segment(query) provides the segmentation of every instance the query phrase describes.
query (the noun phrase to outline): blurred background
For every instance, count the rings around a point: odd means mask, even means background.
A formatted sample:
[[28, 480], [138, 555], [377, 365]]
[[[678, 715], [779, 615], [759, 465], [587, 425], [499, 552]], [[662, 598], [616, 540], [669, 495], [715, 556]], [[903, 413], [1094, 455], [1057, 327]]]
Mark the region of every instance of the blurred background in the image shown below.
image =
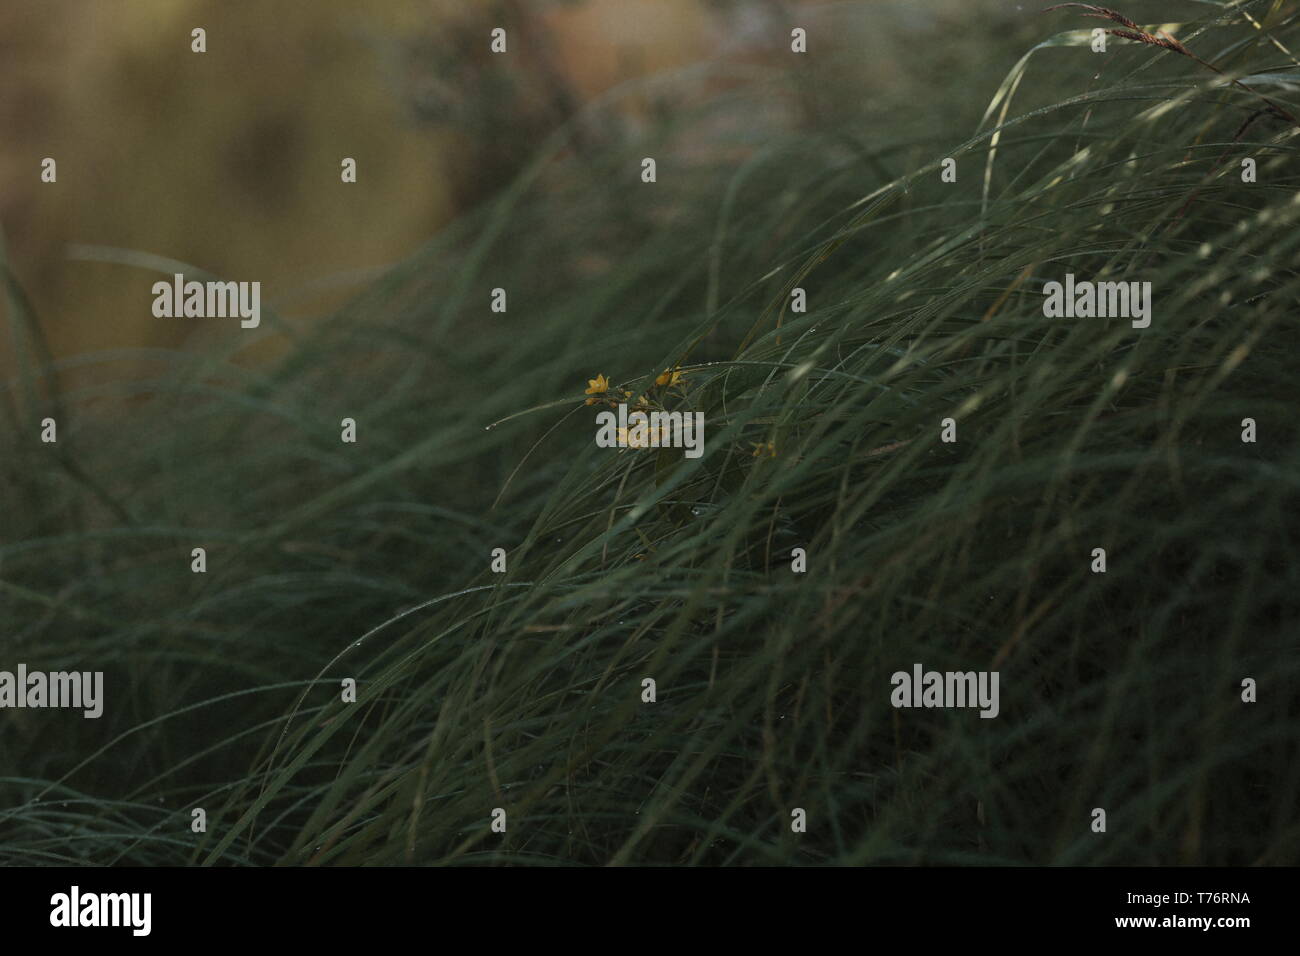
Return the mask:
[[[1022, 7], [979, 0], [876, 0], [863, 3], [781, 2], [774, 0], [443, 0], [235, 4], [222, 0], [8, 1], [0, 7], [0, 214], [12, 268], [28, 294], [52, 356], [60, 361], [100, 350], [177, 348], [230, 332], [212, 324], [154, 319], [150, 311], [155, 270], [104, 260], [110, 248], [169, 259], [225, 279], [262, 281], [263, 309], [274, 308], [291, 324], [325, 313], [458, 216], [500, 191], [526, 167], [551, 132], [576, 121], [571, 151], [634, 142], [651, 124], [669, 122], [687, 100], [717, 98], [762, 74], [777, 92], [762, 107], [715, 113], [713, 142], [693, 128], [682, 155], [739, 161], [773, 125], [837, 127], [849, 144], [870, 142], [873, 123], [914, 123], [932, 133], [978, 112], [990, 87], [962, 82], [990, 63], [999, 76], [1009, 61], [990, 55], [989, 37], [1013, 49]], [[790, 29], [807, 28], [813, 61], [853, 79], [862, 95], [826, 95], [806, 74], [784, 87], [778, 70], [790, 61]], [[284, 345], [266, 324], [261, 335], [244, 337], [236, 360], [258, 362]], [[92, 374], [89, 363], [59, 361], [65, 388]], [[509, 56], [493, 57], [487, 45], [493, 26], [508, 28]], [[358, 161], [358, 183], [339, 182], [343, 157]], [[58, 183], [39, 181], [44, 157], [57, 159]], [[207, 53], [191, 53], [190, 31], [207, 30]], [[577, 273], [601, 269], [598, 241]], [[4, 372], [13, 372], [12, 349], [4, 349]]]

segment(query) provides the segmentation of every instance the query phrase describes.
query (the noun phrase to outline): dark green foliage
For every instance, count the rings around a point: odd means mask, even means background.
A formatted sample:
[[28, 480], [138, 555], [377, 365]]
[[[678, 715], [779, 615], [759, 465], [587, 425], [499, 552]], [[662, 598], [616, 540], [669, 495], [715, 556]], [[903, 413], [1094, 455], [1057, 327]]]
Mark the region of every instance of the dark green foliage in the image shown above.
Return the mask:
[[[1264, 94], [1294, 114], [1299, 66], [1267, 39], [1300, 51], [1295, 5], [1247, 2], [1263, 33], [1231, 16], [1184, 26], [1179, 40], [1241, 82], [1235, 87], [1176, 51], [1114, 38], [1101, 74], [1083, 32], [1059, 33], [1016, 66], [967, 140], [878, 130], [844, 145], [844, 128], [773, 132], [746, 158], [688, 155], [679, 145], [707, 128], [708, 113], [593, 161], [618, 186], [593, 184], [591, 159], [566, 160], [562, 130], [515, 185], [306, 336], [279, 368], [248, 372], [218, 356], [160, 356], [156, 377], [97, 394], [63, 394], [58, 450], [37, 440], [52, 381], [37, 349], [4, 403], [5, 492], [0, 563], [4, 665], [105, 670], [109, 706], [98, 722], [64, 712], [5, 712], [0, 736], [0, 860], [9, 863], [840, 863], [1295, 864], [1300, 846], [1300, 558], [1299, 207], [1294, 125], [1270, 113], [1239, 131]], [[681, 364], [688, 385], [669, 404], [706, 411], [705, 456], [598, 449], [580, 384], [600, 372], [640, 396], [662, 369]], [[935, 670], [1000, 670], [1002, 714], [890, 708], [890, 675], [917, 662]], [[1116, 319], [1044, 319], [1042, 285], [1065, 275], [1153, 283], [1151, 328]], [[1036, 17], [1039, 36], [1080, 29], [1075, 10]], [[659, 157], [659, 183], [643, 186], [636, 174], [641, 156]], [[487, 311], [490, 289], [509, 290], [508, 314]], [[357, 445], [337, 441], [343, 416], [357, 419]], [[343, 677], [358, 679], [360, 703], [339, 702]], [[208, 574], [189, 571], [193, 546], [208, 548]], [[808, 290], [807, 315], [786, 308], [794, 286]], [[509, 552], [507, 574], [488, 573], [494, 547]], [[189, 832], [194, 806], [207, 808], [208, 834]], [[1243, 677], [1259, 681], [1259, 703], [1239, 700]], [[1089, 831], [1091, 808], [1107, 809], [1108, 833]], [[492, 808], [508, 810], [507, 834], [489, 831]], [[807, 808], [808, 832], [790, 833], [792, 808]], [[790, 571], [791, 548], [807, 549], [808, 573]], [[943, 157], [958, 159], [958, 182], [940, 182]], [[1106, 548], [1108, 573], [1090, 572], [1092, 548]], [[1258, 160], [1258, 183], [1240, 181], [1244, 156]], [[642, 678], [657, 680], [658, 703], [640, 702]], [[957, 420], [958, 443], [939, 442], [945, 417]], [[1258, 443], [1240, 441], [1245, 417], [1258, 422]]]

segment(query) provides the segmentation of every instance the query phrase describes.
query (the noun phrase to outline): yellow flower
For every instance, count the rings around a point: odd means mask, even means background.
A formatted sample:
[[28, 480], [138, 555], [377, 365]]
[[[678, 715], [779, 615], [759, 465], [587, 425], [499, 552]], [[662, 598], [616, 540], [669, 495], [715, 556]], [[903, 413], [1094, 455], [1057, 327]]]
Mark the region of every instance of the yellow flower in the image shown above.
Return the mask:
[[776, 458], [777, 452], [774, 443], [770, 442], [751, 442], [755, 449], [753, 453], [753, 457], [761, 457], [765, 452], [769, 457]]
[[[598, 374], [596, 378], [588, 380], [588, 387], [585, 391], [586, 395], [593, 396], [603, 395], [608, 391], [609, 383], [606, 377], [602, 374]], [[590, 405], [600, 400], [595, 397], [587, 398], [585, 404]]]
[[657, 446], [653, 444], [654, 434], [653, 430], [645, 426], [640, 426], [630, 429], [622, 427], [617, 429], [617, 442], [619, 446], [624, 448], [643, 449], [655, 447], [666, 447], [670, 444], [671, 432], [670, 426], [666, 424], [660, 427], [660, 432]]
[[648, 435], [644, 429], [638, 430], [636, 434], [628, 428], [621, 427], [617, 429], [617, 442], [620, 447], [629, 448], [646, 448], [650, 447], [649, 439]]
[[670, 370], [666, 369], [656, 378], [655, 383], [658, 386], [670, 386], [678, 384], [683, 379], [683, 374], [678, 367]]

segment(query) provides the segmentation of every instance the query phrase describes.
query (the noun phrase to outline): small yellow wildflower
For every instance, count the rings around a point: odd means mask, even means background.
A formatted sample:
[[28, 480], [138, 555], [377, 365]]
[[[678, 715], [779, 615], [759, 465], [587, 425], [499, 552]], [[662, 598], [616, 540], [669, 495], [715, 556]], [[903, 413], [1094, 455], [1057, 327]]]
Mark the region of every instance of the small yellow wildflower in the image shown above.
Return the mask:
[[637, 449], [650, 447], [649, 439], [644, 429], [631, 430], [620, 426], [617, 430], [617, 440], [620, 447]]
[[753, 457], [761, 457], [765, 452], [769, 457], [776, 458], [777, 452], [774, 443], [770, 442], [751, 442], [754, 447]]
[[[598, 374], [596, 378], [588, 380], [588, 387], [584, 393], [590, 396], [602, 396], [609, 390], [609, 383], [606, 377], [602, 374]], [[595, 403], [600, 400], [598, 397], [590, 397], [586, 399], [585, 404], [590, 405]]]
[[[618, 445], [623, 448], [643, 449], [655, 447], [652, 443], [653, 431], [646, 426], [638, 426], [632, 429], [621, 427], [617, 428], [617, 437]], [[659, 447], [668, 446], [671, 435], [671, 428], [667, 425], [663, 425], [660, 430]]]
[[678, 367], [670, 370], [666, 369], [656, 378], [655, 383], [658, 386], [672, 386], [677, 384], [683, 379], [683, 374]]

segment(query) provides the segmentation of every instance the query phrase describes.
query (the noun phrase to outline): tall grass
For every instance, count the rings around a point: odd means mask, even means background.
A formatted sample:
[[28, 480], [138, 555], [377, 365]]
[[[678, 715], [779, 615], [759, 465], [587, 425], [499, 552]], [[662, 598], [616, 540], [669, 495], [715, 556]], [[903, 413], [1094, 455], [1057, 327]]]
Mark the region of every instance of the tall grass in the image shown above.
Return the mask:
[[[893, 128], [788, 127], [747, 145], [743, 127], [719, 144], [720, 120], [781, 97], [787, 77], [735, 88], [641, 139], [575, 157], [561, 129], [513, 186], [298, 340], [281, 365], [250, 370], [218, 352], [157, 354], [154, 377], [62, 393], [13, 274], [7, 311], [25, 366], [5, 395], [0, 594], [5, 605], [4, 667], [105, 670], [108, 701], [100, 721], [61, 711], [7, 711], [0, 732], [0, 859], [7, 863], [618, 864], [1276, 864], [1296, 861], [1300, 840], [1297, 376], [1300, 288], [1295, 123], [1261, 108], [1260, 96], [1295, 115], [1300, 24], [1294, 2], [1200, 5], [1176, 35], [1223, 76], [1172, 50], [1111, 36], [1109, 53], [1095, 55], [1078, 8], [1032, 17], [1040, 42], [983, 94], [992, 100], [964, 131], [916, 133], [916, 113]], [[601, 373], [621, 391], [706, 414], [705, 453], [597, 449], [583, 383]], [[1000, 671], [1002, 712], [892, 709], [890, 675], [920, 662], [928, 669]], [[1153, 283], [1154, 320], [1043, 318], [1043, 285], [1065, 276]], [[659, 182], [639, 182], [640, 157], [659, 156]], [[58, 418], [59, 444], [39, 443], [39, 420]], [[207, 548], [208, 573], [190, 573], [190, 549]], [[341, 418], [357, 420], [357, 444], [339, 442]], [[506, 315], [487, 309], [495, 287], [509, 291]], [[656, 387], [659, 372], [681, 366], [684, 383]], [[138, 352], [90, 356], [107, 371]], [[340, 701], [342, 679], [358, 681], [358, 703]], [[807, 290], [808, 312], [790, 311], [792, 288]], [[1258, 680], [1259, 702], [1240, 701], [1245, 677]], [[1258, 182], [1241, 182], [1243, 157], [1258, 161]], [[507, 550], [507, 573], [488, 570], [496, 547]], [[807, 810], [807, 833], [791, 832], [792, 809]], [[792, 548], [806, 549], [808, 572], [791, 571]], [[207, 810], [207, 832], [190, 831], [194, 807]], [[1107, 549], [1107, 573], [1090, 570], [1095, 547]], [[943, 158], [957, 159], [957, 182], [941, 181]], [[940, 441], [942, 419], [956, 420], [957, 442]], [[1095, 807], [1108, 811], [1107, 832], [1090, 830]], [[508, 812], [504, 835], [488, 826], [496, 807]], [[1248, 416], [1260, 438], [1240, 441]]]

